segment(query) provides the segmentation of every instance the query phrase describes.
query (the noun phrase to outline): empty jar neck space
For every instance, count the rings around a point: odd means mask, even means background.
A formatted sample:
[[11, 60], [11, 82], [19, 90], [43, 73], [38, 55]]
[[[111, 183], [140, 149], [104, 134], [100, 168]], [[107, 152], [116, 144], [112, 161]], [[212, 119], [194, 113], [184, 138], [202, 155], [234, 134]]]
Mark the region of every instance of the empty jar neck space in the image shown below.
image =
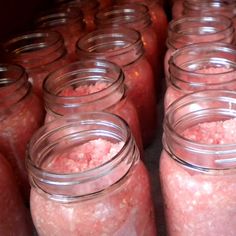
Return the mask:
[[134, 30], [122, 28], [123, 27], [118, 27], [114, 28], [108, 28], [94, 31], [84, 36], [79, 39], [76, 45], [78, 56], [82, 58], [88, 58], [107, 59], [120, 66], [127, 66], [137, 61], [140, 57], [144, 55], [144, 51], [140, 33]]
[[236, 123], [236, 114], [235, 110], [236, 106], [236, 93], [225, 90], [204, 90], [204, 91], [192, 93], [181, 98], [168, 107], [164, 123], [164, 147], [171, 157], [181, 164], [188, 168], [214, 175], [228, 173], [230, 174], [235, 173], [236, 164], [235, 159], [236, 142], [226, 141], [225, 140], [233, 135], [231, 132]]
[[109, 8], [104, 9], [99, 11], [96, 15], [95, 18], [95, 22], [98, 27], [98, 28], [115, 26], [120, 26], [122, 25], [128, 28], [132, 28], [136, 30], [141, 32], [151, 25], [151, 21], [148, 9], [146, 6], [139, 4], [123, 4], [119, 5], [115, 5]]
[[168, 39], [167, 44], [169, 48], [177, 49], [186, 45], [195, 43], [206, 42], [219, 42], [232, 43], [234, 40], [234, 29], [232, 20], [223, 16], [205, 16], [203, 17], [184, 17], [180, 19], [171, 21], [169, 25], [168, 32]]
[[9, 108], [10, 106], [14, 105], [23, 99], [29, 92], [31, 87], [29, 82], [28, 81], [28, 77], [23, 67], [17, 65], [9, 64], [0, 64], [0, 106], [2, 111]]
[[45, 80], [43, 85], [44, 95], [44, 99], [47, 109], [54, 113], [62, 115], [67, 114], [71, 114], [75, 112], [88, 111], [102, 111], [118, 103], [125, 95], [124, 76], [122, 70], [116, 65], [107, 61], [99, 60], [86, 60], [70, 64], [50, 74]]
[[[64, 202], [77, 201], [103, 194], [104, 191], [119, 186], [132, 167], [140, 158], [129, 130], [126, 123], [118, 117], [108, 113], [96, 113], [82, 113], [62, 119], [58, 119], [45, 125], [37, 131], [31, 140], [29, 150], [29, 156], [27, 160], [27, 165], [29, 172], [31, 183], [38, 191], [54, 200]], [[80, 164], [80, 169], [52, 170], [51, 168], [62, 154], [69, 157], [70, 153], [76, 155], [80, 154], [72, 151], [93, 143], [99, 146], [100, 151], [102, 154], [104, 149], [109, 148], [104, 144], [114, 145], [118, 145], [117, 150], [110, 154], [109, 159], [99, 164], [99, 160], [93, 160], [97, 164], [83, 169]], [[86, 163], [88, 156], [94, 151], [91, 146], [91, 151], [87, 150], [87, 155], [80, 156], [80, 161]], [[92, 156], [90, 158], [97, 158]]]
[[236, 89], [236, 48], [228, 44], [218, 43], [197, 43], [199, 44], [190, 45], [179, 49], [175, 51], [170, 59], [169, 63], [170, 75], [170, 83], [176, 88], [180, 90], [193, 91], [205, 89], [227, 89], [232, 90]]
[[36, 31], [26, 34], [18, 36], [7, 41], [3, 44], [3, 48], [6, 58], [10, 61], [21, 65], [27, 69], [29, 69], [49, 64], [59, 59], [66, 54], [66, 50], [64, 45], [64, 41], [61, 35], [58, 32], [39, 30], [41, 31]]

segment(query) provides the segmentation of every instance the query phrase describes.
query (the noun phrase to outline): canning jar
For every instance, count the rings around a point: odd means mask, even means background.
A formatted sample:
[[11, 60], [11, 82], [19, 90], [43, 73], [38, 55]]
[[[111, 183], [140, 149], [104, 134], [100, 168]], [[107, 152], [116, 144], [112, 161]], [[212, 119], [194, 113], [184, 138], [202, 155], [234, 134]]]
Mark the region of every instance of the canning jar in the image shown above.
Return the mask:
[[0, 182], [0, 192], [1, 190], [0, 200], [1, 211], [0, 218], [0, 234], [5, 236], [9, 235], [28, 236], [32, 236], [33, 230], [32, 224], [30, 220], [30, 216], [28, 211], [25, 207], [22, 200], [16, 181], [13, 170], [8, 162], [2, 154], [0, 154], [0, 171], [1, 175]]
[[236, 124], [236, 93], [233, 91], [221, 90], [207, 90], [186, 95], [168, 107], [165, 119], [164, 126], [163, 144], [164, 148], [160, 160], [160, 171], [161, 183], [165, 206], [165, 215], [166, 217], [168, 236], [187, 236], [191, 235], [195, 236], [202, 235], [213, 236], [217, 235], [232, 236], [236, 235], [236, 230], [235, 226], [236, 222], [236, 164], [235, 160], [236, 144], [236, 134], [235, 130]]
[[169, 69], [169, 60], [174, 51], [180, 48], [190, 44], [204, 42], [222, 42], [232, 44], [234, 43], [234, 29], [233, 24], [231, 19], [223, 16], [201, 16], [197, 17], [183, 17], [180, 19], [171, 21], [169, 25], [168, 31], [168, 35], [167, 44], [168, 49], [165, 56], [165, 77], [168, 85]]
[[65, 44], [65, 46], [69, 55], [71, 56], [72, 60], [73, 60], [75, 52], [75, 46], [76, 42], [85, 32], [85, 25], [83, 21], [83, 16], [82, 12], [77, 9], [73, 9], [67, 10], [63, 8], [57, 8], [59, 9], [54, 9], [40, 14], [40, 15], [36, 20], [36, 26], [37, 28], [46, 29], [50, 30], [57, 31], [63, 36]]
[[145, 54], [149, 62], [150, 63], [155, 74], [155, 82], [160, 84], [161, 68], [161, 59], [160, 42], [151, 20], [148, 8], [144, 5], [135, 3], [131, 4], [113, 5], [112, 7], [101, 10], [96, 14], [95, 18], [95, 22], [98, 28], [102, 29], [106, 27], [110, 27], [122, 26], [136, 30], [140, 32], [145, 51]]
[[25, 166], [25, 156], [28, 143], [33, 133], [42, 125], [44, 118], [44, 111], [42, 103], [36, 95], [32, 92], [32, 88], [24, 69], [21, 66], [8, 64], [0, 64], [0, 137], [0, 148], [1, 152], [8, 160], [12, 166], [15, 175], [19, 184], [26, 203], [29, 197], [29, 186], [27, 172]]
[[103, 60], [85, 60], [83, 61], [79, 61], [65, 66], [50, 74], [45, 80], [43, 85], [45, 106], [47, 111], [46, 121], [48, 121], [67, 114], [71, 114], [79, 112], [96, 111], [107, 111], [118, 115], [128, 123], [135, 138], [137, 145], [142, 153], [142, 143], [140, 127], [137, 111], [131, 100], [126, 97], [126, 89], [124, 83], [124, 75], [120, 67], [110, 62]]
[[235, 46], [223, 43], [198, 43], [186, 46], [175, 51], [169, 61], [169, 83], [164, 98], [165, 109], [176, 100], [186, 94], [196, 91], [208, 89], [217, 89], [236, 90], [236, 48]]
[[65, 46], [64, 45], [63, 37], [57, 32], [41, 30], [39, 31], [34, 31], [17, 36], [10, 39], [3, 43], [3, 51], [6, 62], [7, 61], [10, 63], [18, 64], [24, 67], [28, 73], [30, 82], [33, 84], [33, 88], [36, 94], [40, 97], [42, 97], [42, 84], [45, 77], [52, 71], [60, 67], [68, 62], [68, 60]]
[[94, 31], [82, 37], [77, 43], [77, 51], [79, 59], [82, 60], [89, 58], [106, 59], [115, 63], [121, 67], [125, 76], [125, 83], [127, 87], [127, 95], [133, 102], [137, 110], [141, 127], [142, 139], [145, 147], [151, 142], [155, 135], [156, 121], [156, 102], [153, 73], [152, 69], [144, 54], [143, 45], [141, 38], [140, 33], [134, 30], [121, 27], [117, 27], [115, 28], [107, 28]]
[[99, 9], [99, 2], [96, 0], [68, 0], [64, 0], [60, 1], [57, 1], [59, 2], [55, 5], [58, 7], [66, 8], [68, 9], [73, 8], [77, 8], [77, 9], [82, 11], [83, 12], [84, 20], [86, 27], [87, 32], [89, 32], [93, 31], [96, 27], [94, 21], [95, 15]]
[[167, 17], [162, 5], [157, 1], [155, 0], [114, 0], [115, 4], [133, 3], [137, 3], [145, 5], [148, 8], [151, 19], [153, 26], [153, 27], [157, 34], [159, 44], [158, 47], [161, 52], [162, 57], [160, 58], [163, 58], [166, 48], [165, 42], [166, 43], [167, 34], [168, 22]]
[[122, 119], [110, 113], [98, 112], [79, 113], [75, 116], [60, 118], [48, 123], [36, 132], [30, 143], [27, 163], [31, 185], [31, 212], [36, 229], [40, 236], [56, 235], [60, 236], [114, 235], [119, 236], [142, 235], [156, 236], [156, 230], [154, 220], [154, 213], [147, 169], [140, 159], [138, 150], [127, 125]]

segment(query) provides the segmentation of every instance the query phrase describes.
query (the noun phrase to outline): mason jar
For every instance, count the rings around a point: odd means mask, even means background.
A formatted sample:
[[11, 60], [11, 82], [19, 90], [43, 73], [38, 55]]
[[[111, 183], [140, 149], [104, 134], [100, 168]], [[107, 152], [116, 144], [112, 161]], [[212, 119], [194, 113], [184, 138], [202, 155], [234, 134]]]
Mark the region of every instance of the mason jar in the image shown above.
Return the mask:
[[94, 20], [95, 16], [95, 15], [99, 9], [99, 1], [97, 0], [68, 0], [61, 0], [63, 1], [58, 1], [56, 5], [57, 7], [61, 7], [67, 9], [75, 8], [82, 11], [83, 13], [83, 18], [86, 25], [86, 31], [89, 32], [93, 31], [96, 28]]
[[25, 159], [28, 142], [35, 131], [42, 125], [44, 118], [44, 112], [43, 105], [37, 96], [33, 93], [31, 85], [28, 80], [28, 77], [24, 70], [21, 66], [10, 64], [0, 64], [0, 122], [0, 149], [2, 154], [7, 158], [11, 165], [18, 182], [26, 204], [29, 198], [29, 185], [27, 173], [25, 166]]
[[69, 62], [63, 38], [58, 32], [42, 30], [30, 31], [32, 32], [22, 34], [18, 36], [15, 36], [10, 39], [5, 41], [2, 46], [5, 59], [8, 63], [18, 64], [24, 67], [29, 75], [29, 79], [33, 86], [35, 92], [41, 99], [42, 95], [42, 85], [43, 81], [48, 74], [52, 71], [62, 66]]
[[55, 235], [59, 236], [66, 235], [70, 236], [105, 235], [127, 236], [134, 235], [143, 235], [156, 236], [156, 227], [154, 221], [154, 213], [148, 174], [146, 169], [139, 157], [139, 153], [126, 122], [111, 113], [96, 112], [79, 113], [75, 116], [67, 116], [48, 123], [38, 130], [30, 142], [27, 163], [31, 185], [31, 212], [36, 229], [40, 236]]
[[153, 72], [149, 63], [144, 55], [143, 42], [142, 44], [140, 33], [134, 30], [121, 27], [117, 27], [115, 28], [107, 28], [94, 31], [80, 38], [80, 39], [77, 43], [77, 48], [78, 58], [83, 61], [85, 58], [94, 59], [106, 59], [120, 66], [124, 72], [125, 78], [125, 84], [127, 87], [127, 95], [133, 102], [137, 110], [141, 127], [142, 140], [145, 147], [150, 144], [155, 136], [156, 122], [156, 99]]
[[161, 56], [160, 41], [158, 36], [152, 23], [150, 15], [148, 8], [144, 5], [135, 3], [131, 4], [113, 5], [112, 7], [101, 10], [96, 14], [95, 18], [95, 22], [98, 28], [102, 29], [105, 28], [109, 28], [118, 26], [122, 26], [136, 30], [140, 32], [145, 51], [145, 55], [149, 62], [152, 67], [155, 77], [155, 81], [158, 86], [160, 84], [161, 76], [162, 63]]
[[82, 12], [78, 9], [72, 9], [68, 10], [64, 8], [57, 8], [41, 13], [39, 17], [37, 17], [36, 22], [36, 28], [48, 30], [57, 31], [63, 36], [65, 44], [66, 49], [72, 60], [74, 59], [75, 55], [75, 46], [76, 42], [85, 32], [85, 25], [83, 21], [83, 16]]
[[158, 37], [159, 45], [159, 49], [161, 52], [162, 57], [160, 58], [163, 58], [166, 48], [166, 44], [165, 46], [167, 36], [168, 22], [167, 16], [163, 7], [159, 1], [155, 0], [117, 0], [113, 1], [118, 5], [128, 3], [137, 3], [145, 5], [148, 8], [151, 19], [153, 26], [154, 30], [155, 30]]
[[183, 17], [180, 19], [171, 21], [169, 25], [168, 31], [168, 35], [167, 44], [168, 49], [165, 56], [165, 74], [166, 82], [168, 85], [169, 69], [169, 60], [174, 51], [180, 48], [194, 43], [207, 42], [222, 42], [230, 44], [234, 44], [234, 29], [232, 19], [222, 16], [199, 16], [197, 17]]
[[169, 61], [169, 83], [164, 98], [165, 110], [175, 101], [179, 98], [189, 93], [196, 91], [208, 89], [215, 89], [236, 90], [236, 47], [225, 43], [198, 43], [186, 46], [175, 51]]
[[21, 195], [19, 191], [19, 187], [17, 184], [16, 179], [14, 175], [14, 171], [11, 167], [9, 163], [4, 156], [0, 153], [0, 170], [1, 174], [0, 183], [0, 192], [1, 190], [0, 201], [1, 211], [0, 218], [1, 224], [0, 231], [0, 235], [11, 235], [28, 236], [32, 236], [33, 232], [33, 226], [30, 220], [30, 215], [27, 208], [24, 205]]
[[134, 136], [140, 151], [142, 154], [142, 142], [140, 126], [138, 115], [136, 109], [131, 100], [126, 97], [126, 89], [124, 83], [124, 75], [120, 67], [110, 62], [103, 60], [96, 59], [94, 60], [85, 60], [69, 64], [59, 69], [52, 73], [45, 79], [43, 87], [44, 93], [44, 100], [46, 111], [47, 109], [46, 122], [47, 122], [61, 116], [78, 112], [99, 111], [107, 111], [115, 114], [126, 120]]
[[164, 123], [163, 146], [160, 162], [160, 172], [161, 184], [165, 207], [165, 213], [168, 236], [193, 236], [204, 235], [213, 236], [217, 235], [232, 236], [236, 235], [236, 194], [235, 190], [236, 186], [236, 164], [235, 159], [236, 141], [236, 134], [235, 130], [236, 124], [236, 92], [227, 90], [206, 90], [186, 95], [170, 105], [167, 111]]

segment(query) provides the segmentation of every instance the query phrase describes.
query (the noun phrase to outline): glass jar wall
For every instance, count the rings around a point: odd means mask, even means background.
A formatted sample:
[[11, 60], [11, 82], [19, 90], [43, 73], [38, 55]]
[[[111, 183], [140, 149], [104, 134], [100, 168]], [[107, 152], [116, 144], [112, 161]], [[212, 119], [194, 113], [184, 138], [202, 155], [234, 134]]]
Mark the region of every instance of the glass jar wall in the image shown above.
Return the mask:
[[148, 175], [145, 166], [140, 160], [138, 151], [126, 123], [118, 117], [108, 113], [92, 113], [80, 113], [73, 117], [66, 117], [50, 122], [37, 131], [31, 141], [27, 165], [29, 170], [32, 189], [31, 194], [31, 211], [36, 229], [40, 236], [56, 234], [54, 235], [115, 235], [119, 236], [132, 235], [143, 235], [156, 236], [156, 229]]

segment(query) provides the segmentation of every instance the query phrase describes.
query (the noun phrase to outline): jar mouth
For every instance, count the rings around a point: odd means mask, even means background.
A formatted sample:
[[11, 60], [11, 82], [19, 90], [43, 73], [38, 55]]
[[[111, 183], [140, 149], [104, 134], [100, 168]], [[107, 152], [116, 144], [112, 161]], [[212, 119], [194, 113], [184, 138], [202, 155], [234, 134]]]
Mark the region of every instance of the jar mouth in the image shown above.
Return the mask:
[[[117, 116], [109, 113], [99, 112], [89, 112], [85, 113], [79, 113], [73, 116], [67, 116], [48, 123], [39, 129], [32, 138], [29, 145], [29, 155], [27, 158], [27, 166], [32, 180], [44, 191], [51, 191], [55, 198], [59, 198], [63, 195], [68, 195], [66, 188], [77, 185], [90, 184], [91, 188], [90, 190], [85, 188], [79, 189], [74, 189], [73, 196], [79, 197], [89, 194], [95, 194], [116, 183], [128, 173], [133, 164], [133, 157], [129, 154], [132, 152], [133, 146], [131, 147], [132, 140], [130, 131], [126, 122]], [[122, 142], [122, 145], [117, 153], [114, 154], [110, 159], [99, 165], [83, 171], [79, 172], [54, 173], [46, 168], [52, 161], [58, 153], [63, 153], [63, 150], [69, 151], [74, 147], [99, 138], [106, 140], [108, 140], [113, 143], [118, 143]], [[107, 178], [111, 177], [112, 181], [103, 181], [104, 183], [99, 186], [97, 181], [107, 179]], [[121, 177], [116, 175], [120, 172], [124, 174]], [[58, 192], [54, 192], [56, 185], [59, 189]]]
[[80, 22], [80, 20], [82, 24], [82, 13], [73, 11], [64, 11], [59, 9], [53, 12], [46, 12], [42, 15], [36, 19], [36, 26], [41, 28], [48, 27], [54, 27], [62, 25], [70, 24], [74, 22]]
[[148, 9], [145, 5], [134, 3], [128, 3], [130, 4], [125, 4], [115, 5], [109, 8], [104, 9], [99, 11], [95, 16], [95, 21], [96, 25], [100, 28], [106, 26], [119, 26], [123, 25], [129, 28], [132, 28], [139, 31], [142, 31], [151, 24], [151, 20]]
[[26, 54], [29, 53], [40, 50], [40, 51], [46, 48], [46, 49], [52, 46], [57, 44], [62, 39], [59, 33], [50, 31], [51, 32], [43, 31], [36, 31], [34, 32], [28, 33], [11, 39], [4, 44], [4, 48], [7, 53], [18, 55], [26, 53]]
[[[55, 71], [48, 75], [43, 84], [44, 98], [46, 106], [50, 107], [50, 110], [56, 109], [56, 110], [65, 108], [65, 110], [72, 109], [71, 111], [80, 110], [93, 110], [96, 104], [96, 111], [100, 108], [102, 110], [113, 105], [123, 97], [125, 92], [124, 81], [124, 76], [122, 70], [116, 65], [110, 62], [103, 60], [87, 60], [83, 61], [80, 61], [67, 65], [56, 71]], [[63, 108], [55, 108], [55, 103], [56, 105]]]
[[16, 63], [21, 65], [28, 69], [31, 68], [50, 63], [56, 60], [66, 54], [66, 51], [63, 38], [61, 34], [55, 31], [39, 30], [35, 30], [37, 31], [32, 31], [15, 37], [10, 39], [3, 44], [3, 51], [7, 59], [12, 60]]
[[128, 53], [134, 56], [127, 59], [127, 56], [125, 60], [120, 60], [116, 63], [119, 65], [125, 65], [129, 64], [141, 56], [139, 55], [143, 53], [143, 45], [141, 40], [141, 36], [139, 32], [131, 29], [127, 29], [122, 27], [115, 27], [111, 28], [99, 29], [87, 34], [79, 39], [76, 44], [77, 52], [79, 55], [91, 58], [110, 59], [114, 58], [118, 56], [123, 56]]
[[173, 85], [177, 88], [181, 89], [187, 86], [191, 90], [199, 90], [204, 89], [208, 86], [211, 86], [207, 89], [214, 88], [216, 89], [220, 87], [227, 89], [227, 85], [229, 90], [233, 90], [233, 81], [235, 84], [236, 76], [236, 47], [223, 43], [195, 43], [197, 44], [188, 45], [175, 51], [172, 55], [169, 62], [170, 68], [170, 80]]
[[[170, 22], [169, 31], [174, 33], [175, 32], [181, 35], [190, 35], [199, 34], [200, 36], [206, 34], [213, 34], [221, 32], [223, 32], [228, 29], [234, 26], [231, 19], [225, 16], [200, 16], [198, 17], [184, 17], [180, 19], [176, 20], [172, 20], [172, 22]], [[186, 27], [186, 24], [192, 24], [192, 27]]]
[[211, 10], [211, 11], [215, 10], [220, 11], [222, 10], [229, 9], [231, 12], [234, 6], [235, 8], [235, 3], [232, 1], [223, 0], [225, 1], [218, 0], [214, 0], [212, 1], [200, 0], [202, 1], [196, 0], [198, 1], [184, 1], [184, 8], [192, 10], [200, 11], [204, 10], [203, 11]]
[[195, 92], [184, 96], [177, 100], [168, 107], [167, 110], [164, 123], [164, 132], [165, 140], [168, 140], [168, 144], [164, 144], [167, 151], [171, 153], [172, 156], [180, 162], [184, 163], [190, 168], [194, 168], [214, 174], [218, 170], [235, 171], [236, 165], [236, 159], [234, 158], [236, 154], [236, 143], [206, 143], [189, 139], [182, 134], [187, 130], [200, 124], [208, 125], [212, 122], [222, 122], [233, 119], [236, 119], [236, 94], [234, 91], [222, 90], [205, 90], [203, 91]]

